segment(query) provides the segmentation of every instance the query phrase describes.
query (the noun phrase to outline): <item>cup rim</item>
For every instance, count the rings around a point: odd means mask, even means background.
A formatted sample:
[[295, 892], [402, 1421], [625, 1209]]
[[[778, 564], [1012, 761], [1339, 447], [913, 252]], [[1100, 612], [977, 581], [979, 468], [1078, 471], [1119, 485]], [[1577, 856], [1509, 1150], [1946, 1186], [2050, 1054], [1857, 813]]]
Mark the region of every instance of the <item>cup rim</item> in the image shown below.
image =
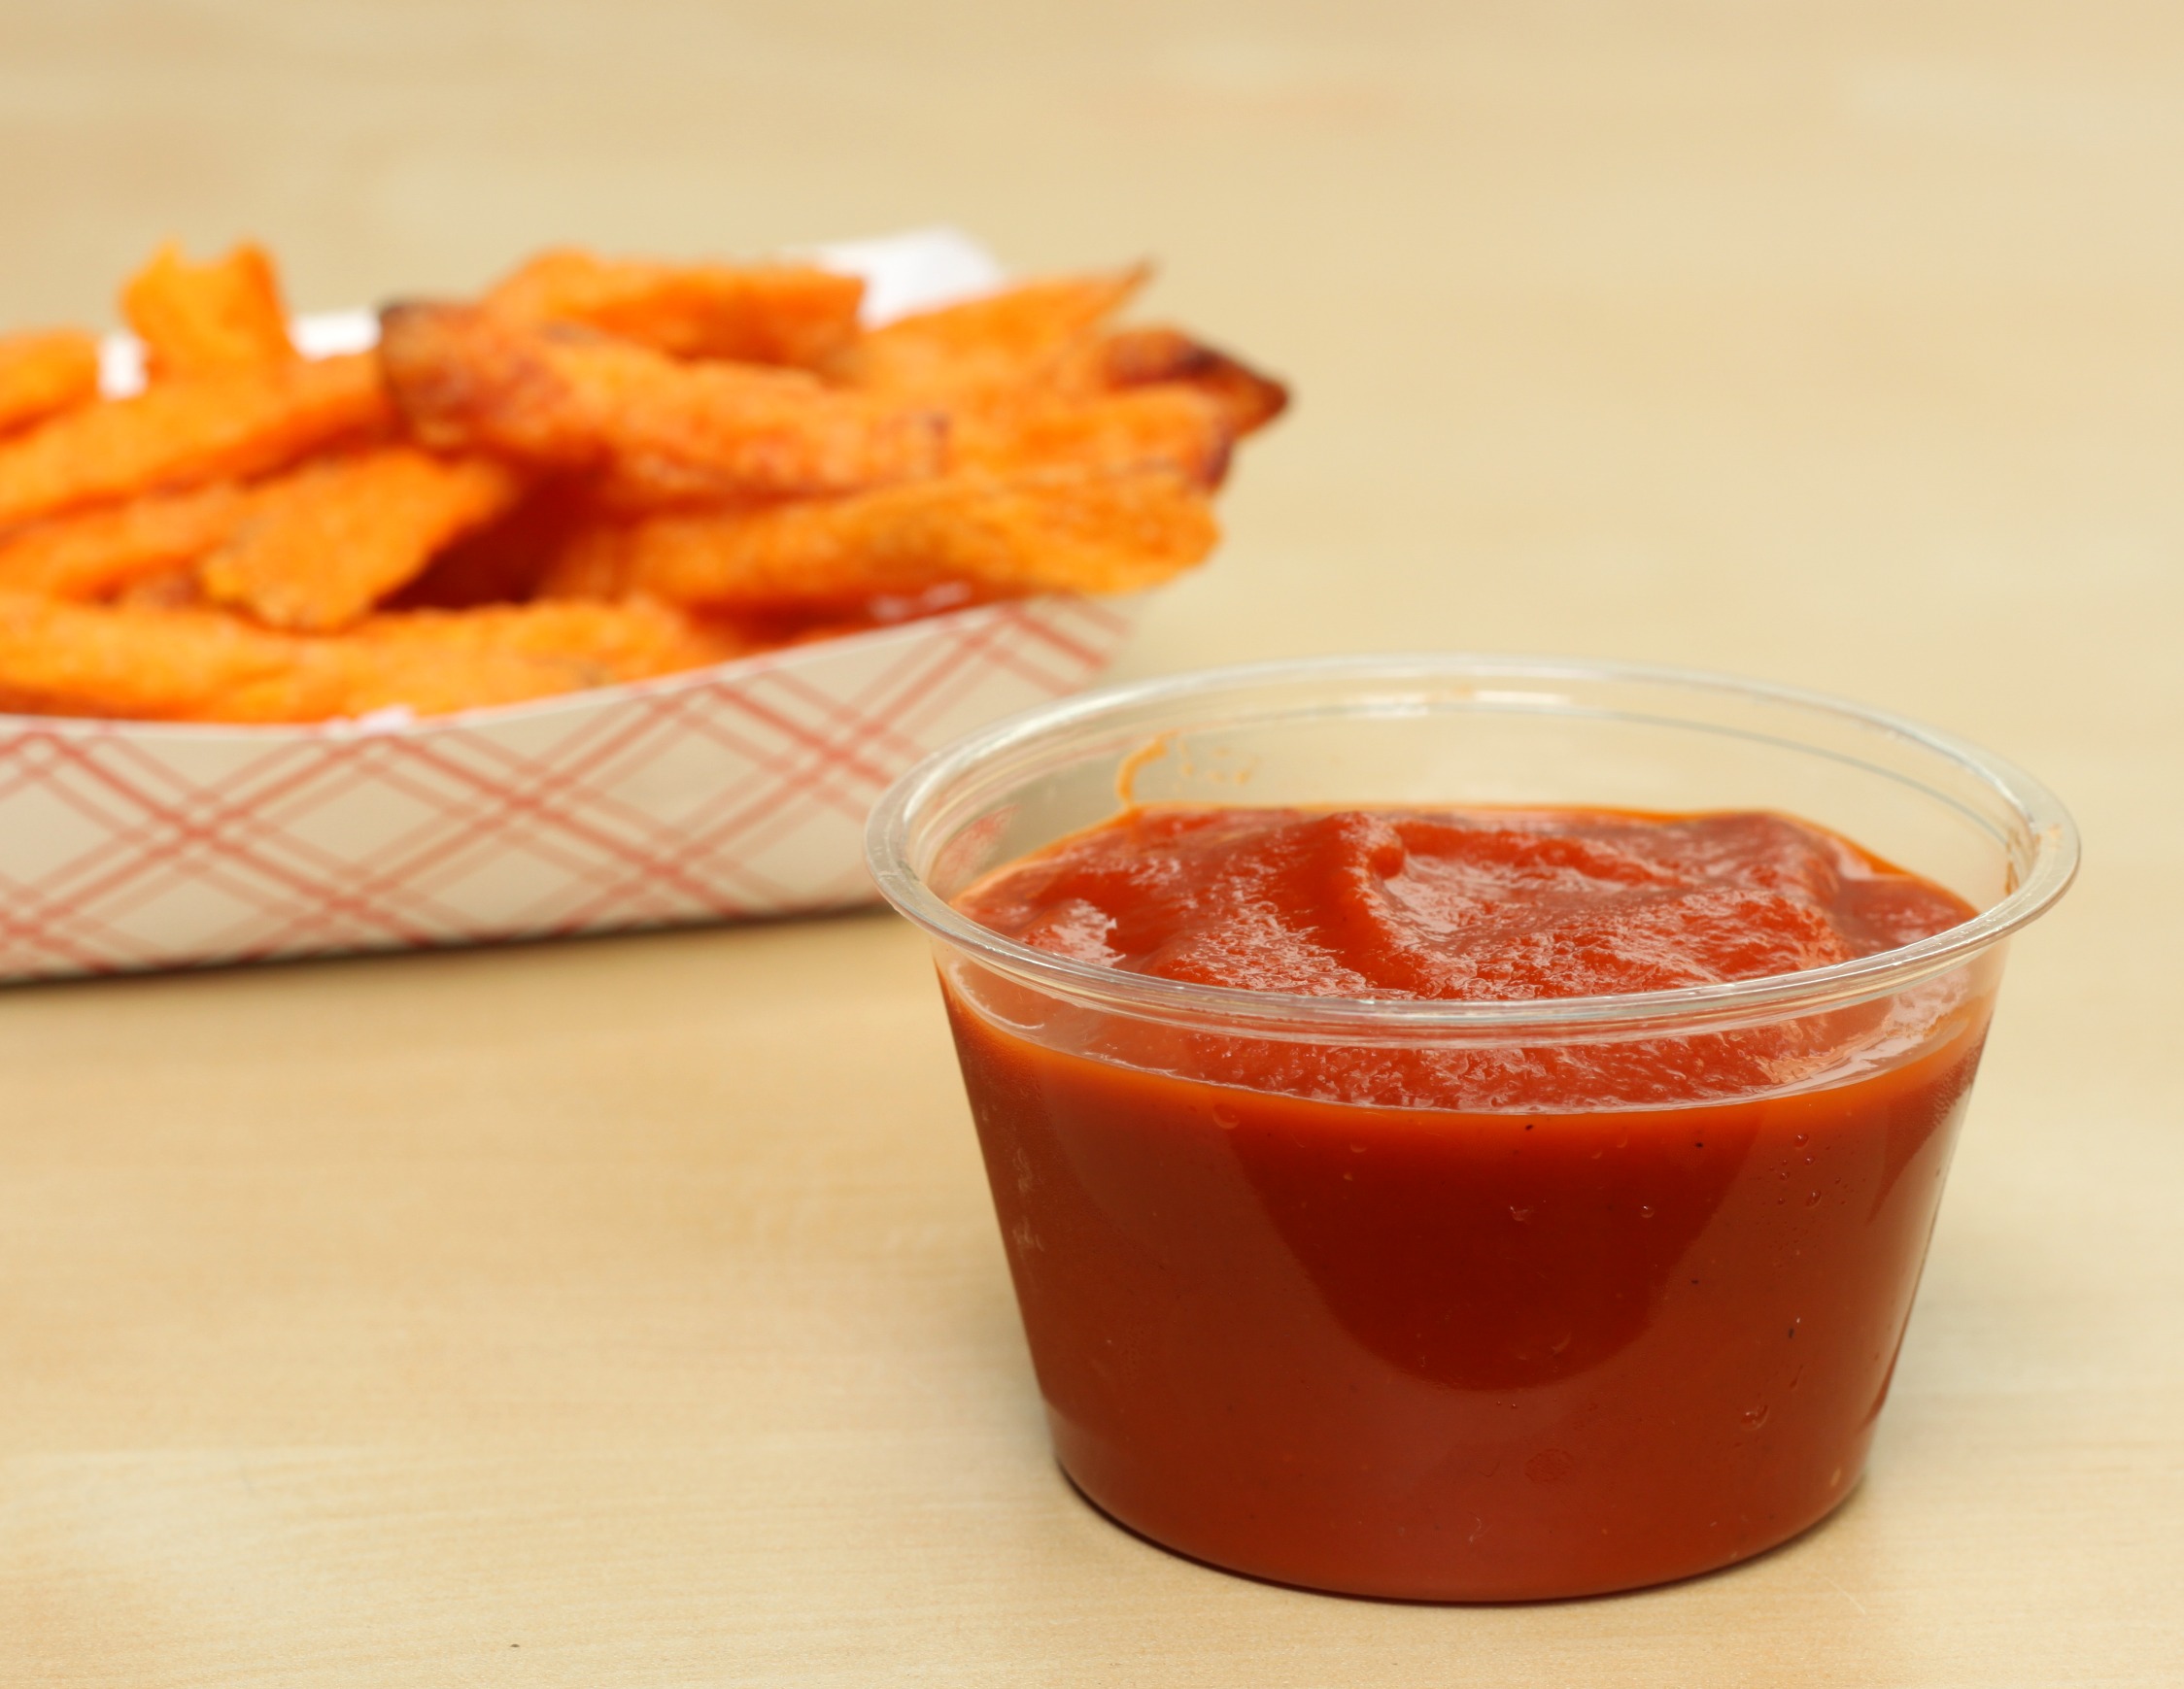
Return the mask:
[[[1012, 715], [942, 747], [901, 777], [876, 803], [867, 827], [867, 867], [883, 897], [929, 936], [1020, 981], [1135, 1017], [1174, 1023], [1212, 1022], [1235, 1030], [1294, 1038], [1302, 1028], [1379, 1040], [1534, 1028], [1546, 1032], [1611, 1032], [1747, 1023], [1870, 1000], [1942, 974], [2013, 934], [2052, 905], [2071, 884], [2079, 862], [2079, 836], [2071, 817], [2049, 788], [2005, 758], [1914, 721], [1818, 692], [1702, 670], [1599, 659], [1468, 653], [1407, 652], [1334, 656], [1238, 664], [1102, 687]], [[1040, 951], [986, 928], [954, 908], [910, 865], [910, 829], [919, 814], [985, 761], [1100, 718], [1236, 689], [1317, 680], [1387, 683], [1409, 677], [1423, 681], [1508, 680], [1654, 684], [1809, 710], [1911, 743], [1975, 775], [2010, 806], [2032, 843], [2031, 863], [2017, 887], [1972, 919], [1917, 942], [1820, 968], [1646, 993], [1492, 1001], [1312, 996], [1192, 983], [1114, 969]]]

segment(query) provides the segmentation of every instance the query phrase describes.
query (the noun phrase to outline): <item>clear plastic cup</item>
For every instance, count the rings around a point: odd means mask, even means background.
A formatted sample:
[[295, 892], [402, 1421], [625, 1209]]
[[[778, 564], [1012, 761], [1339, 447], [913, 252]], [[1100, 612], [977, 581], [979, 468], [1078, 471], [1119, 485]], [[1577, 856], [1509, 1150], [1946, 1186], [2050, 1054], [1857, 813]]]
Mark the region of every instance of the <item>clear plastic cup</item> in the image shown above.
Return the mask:
[[[2077, 862], [2073, 825], [2050, 793], [2000, 759], [1910, 723], [1805, 692], [1700, 674], [1572, 660], [1418, 655], [1255, 665], [1109, 689], [1015, 717], [938, 754], [894, 787], [871, 817], [868, 858], [884, 895], [931, 935], [1031, 1351], [1060, 1463], [1084, 1495], [1129, 1528], [1200, 1560], [1285, 1583], [1437, 1601], [1556, 1598], [1658, 1582], [1736, 1562], [1823, 1518], [1857, 1483], [1899, 1348], [2010, 935], [2063, 894]], [[1029, 949], [967, 919], [949, 901], [991, 870], [1113, 814], [1121, 792], [1136, 801], [1334, 807], [1582, 806], [1658, 811], [1769, 810], [1810, 820], [1965, 897], [1977, 918], [1907, 947], [1803, 973], [1618, 997], [1484, 1002], [1292, 997], [1129, 974]], [[1462, 1108], [1410, 1106], [1403, 1075], [1417, 1064], [1470, 1076]], [[1750, 1081], [1682, 1095], [1658, 1082], [1687, 1054], [1695, 1072], [1744, 1066]], [[1542, 1107], [1540, 1073], [1587, 1076]]]

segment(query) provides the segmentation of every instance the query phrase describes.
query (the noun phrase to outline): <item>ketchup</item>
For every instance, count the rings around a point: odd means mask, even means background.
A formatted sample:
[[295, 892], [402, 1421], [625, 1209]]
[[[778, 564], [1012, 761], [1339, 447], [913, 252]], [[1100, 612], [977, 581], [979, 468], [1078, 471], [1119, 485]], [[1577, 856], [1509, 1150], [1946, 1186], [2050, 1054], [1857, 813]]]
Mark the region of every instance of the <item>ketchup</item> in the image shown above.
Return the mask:
[[[1153, 1539], [1233, 1570], [1319, 1588], [1420, 1599], [1526, 1599], [1625, 1588], [1716, 1568], [1785, 1539], [1828, 1512], [1857, 1481], [1901, 1339], [1991, 1000], [1967, 982], [1763, 1026], [1621, 1040], [1389, 1048], [1219, 1032], [1080, 1009], [974, 972], [948, 980], [948, 1003], [1035, 1367], [1064, 1469], [1096, 1504]], [[1030, 946], [1126, 972], [1314, 997], [1519, 1001], [1669, 989], [1803, 970], [1899, 946], [1969, 919], [1967, 904], [1821, 828], [1777, 815], [1137, 808], [993, 874], [957, 899], [965, 914]]]

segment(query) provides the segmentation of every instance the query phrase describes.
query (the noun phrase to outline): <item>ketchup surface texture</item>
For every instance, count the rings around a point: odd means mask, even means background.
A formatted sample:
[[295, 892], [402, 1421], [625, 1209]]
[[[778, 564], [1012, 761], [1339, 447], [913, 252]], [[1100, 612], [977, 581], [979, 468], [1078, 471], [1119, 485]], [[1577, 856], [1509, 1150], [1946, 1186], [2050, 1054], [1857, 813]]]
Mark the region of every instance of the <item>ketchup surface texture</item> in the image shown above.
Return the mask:
[[[1894, 999], [1760, 1027], [1619, 1042], [1388, 1049], [1189, 1030], [1084, 1009], [967, 968], [946, 977], [949, 1008], [1032, 1353], [1062, 1464], [1084, 1493], [1121, 1521], [1179, 1550], [1246, 1572], [1323, 1588], [1421, 1599], [1522, 1599], [1599, 1592], [1692, 1573], [1756, 1553], [1821, 1518], [1856, 1482], [1900, 1342], [1993, 991], [1976, 968]], [[990, 876], [957, 900], [967, 915], [1037, 948], [1129, 972], [1312, 997], [1522, 1000], [1642, 991], [1795, 971], [1898, 946], [1968, 919], [1967, 904], [1818, 828], [1775, 815], [1136, 809]]]

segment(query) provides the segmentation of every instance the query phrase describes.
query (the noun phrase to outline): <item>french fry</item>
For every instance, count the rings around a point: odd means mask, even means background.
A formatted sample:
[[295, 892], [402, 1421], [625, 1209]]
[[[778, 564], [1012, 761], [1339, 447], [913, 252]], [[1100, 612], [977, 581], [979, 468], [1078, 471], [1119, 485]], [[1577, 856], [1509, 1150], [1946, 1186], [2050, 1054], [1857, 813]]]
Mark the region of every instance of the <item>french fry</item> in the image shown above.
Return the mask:
[[517, 474], [495, 461], [479, 457], [444, 459], [406, 446], [389, 446], [342, 456], [315, 460], [253, 490], [241, 521], [201, 565], [200, 580], [210, 600], [242, 609], [266, 625], [299, 631], [333, 631], [360, 620], [373, 605], [416, 577], [443, 546], [508, 510], [522, 490]]
[[644, 679], [746, 654], [752, 644], [728, 626], [699, 624], [680, 610], [648, 598], [634, 597], [613, 604], [573, 601], [487, 606], [465, 611], [423, 611], [386, 614], [369, 619], [355, 630], [355, 640], [455, 654], [504, 651], [542, 660], [582, 664], [616, 681]]
[[204, 710], [223, 693], [278, 673], [294, 662], [290, 641], [222, 615], [123, 609], [75, 604], [43, 597], [0, 594], [0, 708], [25, 713], [161, 720], [188, 719]]
[[1233, 435], [1219, 400], [1187, 387], [1148, 387], [1074, 401], [1041, 397], [1013, 405], [960, 414], [954, 427], [955, 460], [960, 469], [1000, 475], [1070, 464], [1114, 468], [1150, 464], [1168, 464], [1201, 486], [1217, 488], [1226, 473]]
[[574, 538], [549, 572], [543, 591], [549, 596], [602, 597], [643, 592], [702, 612], [730, 615], [854, 605], [882, 595], [910, 596], [956, 582], [982, 599], [1051, 591], [1126, 592], [1153, 586], [1204, 559], [1218, 538], [1210, 504], [1189, 478], [1165, 464], [1116, 470], [1076, 467], [1005, 479], [966, 476], [886, 489], [835, 500], [789, 504], [757, 513], [663, 515], [628, 524], [603, 523]]
[[539, 661], [514, 653], [488, 650], [450, 655], [420, 647], [379, 645], [345, 636], [318, 638], [270, 635], [289, 639], [286, 659], [279, 668], [227, 685], [193, 707], [186, 719], [250, 724], [299, 723], [360, 717], [393, 709], [424, 717], [529, 701], [601, 684], [602, 669]]
[[1234, 437], [1243, 437], [1262, 428], [1281, 414], [1288, 402], [1287, 389], [1280, 383], [1250, 368], [1240, 360], [1173, 327], [1124, 328], [1106, 337], [1091, 349], [1095, 387], [1112, 390], [1177, 386], [1201, 392], [1218, 404]]
[[1057, 372], [1070, 353], [1081, 345], [1145, 283], [1150, 270], [1142, 265], [1122, 271], [1031, 282], [967, 302], [907, 317], [868, 333], [830, 362], [829, 374], [847, 385], [870, 390], [956, 400], [1035, 383]]
[[485, 295], [485, 307], [521, 322], [575, 322], [679, 358], [718, 358], [811, 368], [839, 354], [855, 339], [863, 282], [812, 267], [779, 264], [739, 266], [604, 259], [580, 250], [562, 249], [535, 255]]
[[351, 636], [308, 637], [274, 632], [218, 612], [83, 605], [0, 593], [0, 709], [25, 713], [174, 721], [307, 722], [403, 707], [421, 716], [516, 702], [664, 673], [717, 659], [741, 648], [728, 635], [699, 628], [683, 616], [657, 604], [524, 606], [495, 611], [376, 618]]
[[0, 538], [0, 591], [79, 600], [103, 598], [191, 563], [224, 540], [244, 512], [245, 498], [233, 485], [222, 483], [183, 492], [146, 496], [120, 505], [54, 519]]
[[229, 369], [262, 368], [295, 358], [273, 263], [260, 247], [241, 244], [222, 259], [192, 265], [177, 246], [169, 242], [126, 285], [120, 298], [124, 319], [146, 346], [148, 373], [155, 382]]
[[76, 330], [49, 330], [0, 336], [0, 434], [5, 434], [91, 402], [99, 391], [99, 362], [97, 343], [91, 335]]
[[939, 468], [944, 451], [944, 418], [929, 410], [887, 398], [831, 390], [803, 372], [724, 363], [680, 363], [649, 349], [577, 329], [526, 326], [476, 307], [412, 304], [384, 313], [381, 353], [391, 391], [414, 438], [438, 450], [485, 450], [541, 467], [608, 470], [667, 499], [807, 496], [929, 476]]
[[25, 435], [0, 442], [0, 527], [146, 493], [262, 474], [331, 444], [386, 427], [390, 415], [372, 355], [223, 371], [163, 383], [141, 394], [63, 414]]
[[664, 605], [636, 601], [623, 604], [542, 604], [450, 612], [417, 612], [375, 617], [344, 636], [293, 639], [294, 657], [288, 669], [229, 688], [205, 706], [205, 720], [299, 721], [359, 716], [398, 707], [422, 716], [514, 703], [674, 672], [738, 654], [742, 647]]

